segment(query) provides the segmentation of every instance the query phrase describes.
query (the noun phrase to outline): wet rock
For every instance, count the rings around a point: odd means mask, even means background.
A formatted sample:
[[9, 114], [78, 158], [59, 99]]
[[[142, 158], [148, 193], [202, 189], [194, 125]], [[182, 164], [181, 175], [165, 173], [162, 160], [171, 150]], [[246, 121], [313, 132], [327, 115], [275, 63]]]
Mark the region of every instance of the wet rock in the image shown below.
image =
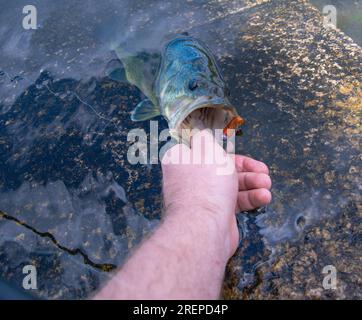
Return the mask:
[[[321, 14], [306, 1], [188, 1], [186, 6], [179, 3], [162, 1], [152, 11], [143, 0], [142, 6], [133, 1], [129, 8], [129, 24], [121, 25], [112, 1], [98, 8], [100, 13], [87, 20], [87, 11], [73, 4], [69, 17], [56, 10], [50, 14], [42, 30], [36, 32], [38, 50], [32, 41], [26, 41], [26, 50], [12, 50], [10, 44], [18, 38], [18, 32], [7, 38], [2, 52], [0, 82], [0, 209], [7, 215], [0, 215], [0, 276], [17, 283], [22, 279], [21, 268], [26, 264], [34, 264], [41, 269], [42, 277], [37, 295], [47, 298], [84, 298], [94, 293], [111, 274], [104, 264], [118, 266], [149, 231], [156, 227], [162, 212], [160, 166], [131, 165], [127, 160], [127, 133], [133, 128], [149, 129], [148, 123], [132, 123], [129, 116], [131, 111], [144, 97], [138, 89], [128, 84], [114, 82], [102, 75], [101, 70], [113, 56], [105, 43], [114, 35], [123, 38], [125, 27], [130, 29], [126, 43], [135, 48], [158, 45], [165, 32], [187, 31], [205, 41], [216, 55], [231, 92], [231, 99], [241, 115], [247, 120], [243, 136], [237, 138], [237, 151], [264, 161], [270, 166], [273, 183], [273, 202], [266, 210], [243, 214], [238, 219], [243, 237], [237, 252], [228, 265], [223, 293], [225, 298], [264, 299], [298, 298], [323, 299], [361, 298], [361, 167], [360, 138], [362, 63], [361, 48], [338, 30], [325, 28]], [[323, 286], [323, 267], [333, 265], [337, 271], [337, 290], [326, 290]], [[158, 119], [160, 130], [167, 126], [163, 119]], [[67, 37], [68, 30], [76, 30], [77, 36]], [[23, 80], [9, 81], [21, 73]], [[54, 35], [54, 42], [48, 42], [47, 34]], [[64, 34], [61, 27], [71, 21]], [[90, 22], [85, 29], [81, 25], [86, 21]]]

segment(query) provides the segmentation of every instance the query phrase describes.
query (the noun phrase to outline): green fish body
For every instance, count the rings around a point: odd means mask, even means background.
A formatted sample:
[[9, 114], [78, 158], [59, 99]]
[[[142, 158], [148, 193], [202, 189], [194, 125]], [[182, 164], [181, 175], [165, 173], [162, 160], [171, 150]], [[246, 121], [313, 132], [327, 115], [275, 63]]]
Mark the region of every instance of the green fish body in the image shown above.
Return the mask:
[[228, 100], [228, 91], [212, 53], [201, 41], [189, 36], [182, 35], [174, 38], [164, 46], [162, 54], [141, 52], [135, 55], [128, 55], [120, 48], [115, 50], [124, 67], [126, 80], [139, 88], [147, 98], [138, 104], [132, 112], [131, 117], [133, 121], [143, 121], [161, 115], [167, 119], [171, 132], [180, 137], [182, 129], [203, 129], [207, 128], [214, 129], [234, 129], [243, 123], [236, 110]]

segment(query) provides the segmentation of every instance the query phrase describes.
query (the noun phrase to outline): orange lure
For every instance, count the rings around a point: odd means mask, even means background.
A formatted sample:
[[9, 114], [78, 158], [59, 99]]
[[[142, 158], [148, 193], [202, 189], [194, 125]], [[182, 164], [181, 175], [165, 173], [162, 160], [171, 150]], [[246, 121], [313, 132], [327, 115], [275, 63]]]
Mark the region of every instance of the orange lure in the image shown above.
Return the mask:
[[233, 133], [232, 131], [228, 131], [229, 129], [233, 129], [233, 130], [237, 129], [237, 128], [245, 123], [245, 120], [239, 116], [235, 116], [228, 124], [223, 130], [223, 133], [225, 137], [230, 137]]

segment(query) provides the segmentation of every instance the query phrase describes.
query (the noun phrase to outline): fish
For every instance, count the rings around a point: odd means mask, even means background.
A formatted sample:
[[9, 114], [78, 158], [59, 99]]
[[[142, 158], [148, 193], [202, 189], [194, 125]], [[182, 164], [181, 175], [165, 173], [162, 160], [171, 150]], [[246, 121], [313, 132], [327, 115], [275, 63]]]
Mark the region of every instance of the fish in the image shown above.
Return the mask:
[[115, 49], [118, 58], [123, 66], [124, 76], [121, 76], [120, 68], [112, 66], [107, 74], [111, 78], [117, 80], [125, 80], [139, 88], [147, 98], [141, 101], [131, 113], [131, 120], [136, 121], [145, 121], [161, 115], [166, 119], [172, 136], [184, 142], [190, 142], [192, 129], [222, 129], [224, 137], [230, 136], [232, 132], [245, 123], [244, 119], [240, 117], [236, 109], [229, 101], [230, 91], [227, 87], [211, 50], [200, 40], [186, 34], [182, 34], [174, 37], [165, 44], [161, 52], [143, 51], [133, 54], [129, 54], [120, 47]]

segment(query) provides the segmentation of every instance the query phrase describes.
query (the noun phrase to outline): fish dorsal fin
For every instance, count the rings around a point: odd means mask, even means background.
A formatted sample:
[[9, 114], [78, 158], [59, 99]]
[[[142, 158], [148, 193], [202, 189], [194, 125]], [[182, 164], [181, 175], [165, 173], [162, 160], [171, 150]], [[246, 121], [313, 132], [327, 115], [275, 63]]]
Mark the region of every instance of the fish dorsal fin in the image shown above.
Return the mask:
[[104, 71], [105, 76], [106, 76], [115, 81], [122, 82], [127, 82], [127, 79], [125, 70], [123, 66], [123, 65], [119, 59], [112, 59], [112, 60], [108, 62]]
[[144, 99], [146, 100], [141, 101], [132, 112], [131, 115], [131, 119], [134, 121], [142, 121], [150, 119], [159, 115], [160, 115], [160, 111], [158, 107], [153, 104], [149, 99]]

